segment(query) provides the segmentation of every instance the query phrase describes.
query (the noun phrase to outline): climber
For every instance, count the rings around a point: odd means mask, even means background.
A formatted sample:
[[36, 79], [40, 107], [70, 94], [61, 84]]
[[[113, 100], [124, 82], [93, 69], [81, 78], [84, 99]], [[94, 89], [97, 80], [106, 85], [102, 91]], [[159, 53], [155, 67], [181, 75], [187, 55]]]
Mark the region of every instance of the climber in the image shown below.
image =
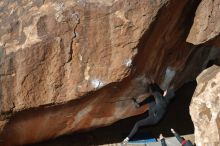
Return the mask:
[[[154, 125], [158, 123], [164, 116], [167, 110], [167, 106], [170, 101], [174, 96], [174, 92], [173, 89], [169, 89], [165, 91], [164, 92], [162, 96], [162, 91], [158, 85], [154, 83], [152, 85], [152, 82], [149, 86], [149, 92], [154, 96], [155, 100], [155, 103], [154, 101], [149, 103], [149, 112], [148, 110], [149, 116], [137, 122], [136, 123], [133, 128], [129, 135], [123, 140], [122, 145], [125, 145], [137, 131], [139, 127], [144, 126]], [[136, 102], [134, 103], [140, 105], [138, 104], [140, 103]]]
[[182, 137], [180, 137], [180, 135], [173, 130], [175, 129], [171, 129], [171, 131], [177, 139], [181, 144], [183, 146], [192, 146], [194, 145], [190, 142], [192, 141], [186, 140]]

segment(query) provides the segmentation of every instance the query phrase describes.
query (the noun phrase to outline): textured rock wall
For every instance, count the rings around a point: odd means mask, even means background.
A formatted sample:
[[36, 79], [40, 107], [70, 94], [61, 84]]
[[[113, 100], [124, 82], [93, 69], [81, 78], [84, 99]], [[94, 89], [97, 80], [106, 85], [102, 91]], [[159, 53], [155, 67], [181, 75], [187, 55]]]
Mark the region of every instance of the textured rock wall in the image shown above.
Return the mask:
[[198, 85], [197, 86], [191, 102], [190, 109], [190, 114], [192, 118], [194, 124], [195, 130], [195, 141], [198, 146], [218, 146], [220, 143], [220, 90], [220, 67], [218, 66], [213, 66], [205, 70], [197, 77], [197, 81]]
[[[195, 129], [195, 141], [198, 146], [216, 146], [220, 145], [220, 111], [220, 86], [219, 82], [220, 78], [220, 66], [213, 66], [202, 72], [197, 78], [198, 85], [192, 99], [190, 107], [190, 113]], [[220, 38], [219, 34], [220, 30], [220, 6], [219, 8], [220, 0], [207, 1], [209, 0], [203, 0], [199, 5], [195, 16], [193, 25], [188, 36], [187, 41], [191, 43], [199, 45], [204, 44], [215, 46], [217, 46], [207, 50], [212, 52], [208, 57], [212, 64], [216, 64], [220, 65], [220, 54], [218, 54], [219, 49], [220, 45]]]
[[147, 97], [146, 80], [151, 77], [163, 88], [170, 86], [179, 87], [185, 82], [196, 77], [201, 70], [205, 68], [209, 60], [216, 59], [220, 53], [219, 49], [209, 45], [213, 43], [196, 46], [186, 42], [191, 27], [196, 9], [200, 0], [158, 0], [154, 1], [150, 0], [61, 0], [54, 1], [50, 0], [11, 0], [13, 1], [3, 0], [0, 4], [0, 55], [0, 141], [1, 145], [20, 145], [44, 140], [68, 133], [108, 125], [118, 120], [141, 113], [147, 110], [146, 106], [136, 110], [131, 99], [133, 97]]
[[197, 45], [202, 43], [207, 42], [211, 40], [219, 38], [217, 39], [219, 40], [215, 42], [219, 45], [219, 41], [220, 25], [220, 9], [219, 4], [220, 6], [220, 1], [218, 0], [211, 0], [213, 1], [207, 0], [202, 0], [202, 1], [198, 7], [192, 28], [191, 29], [188, 37], [187, 40], [189, 42]]

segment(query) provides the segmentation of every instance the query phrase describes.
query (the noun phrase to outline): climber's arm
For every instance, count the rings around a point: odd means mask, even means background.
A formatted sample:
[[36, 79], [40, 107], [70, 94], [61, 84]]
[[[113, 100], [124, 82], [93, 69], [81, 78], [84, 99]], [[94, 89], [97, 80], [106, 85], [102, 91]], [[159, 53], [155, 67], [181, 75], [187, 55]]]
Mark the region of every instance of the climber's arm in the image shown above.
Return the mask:
[[163, 96], [158, 92], [153, 92], [152, 95], [154, 96], [156, 104], [161, 103], [159, 102], [163, 100]]

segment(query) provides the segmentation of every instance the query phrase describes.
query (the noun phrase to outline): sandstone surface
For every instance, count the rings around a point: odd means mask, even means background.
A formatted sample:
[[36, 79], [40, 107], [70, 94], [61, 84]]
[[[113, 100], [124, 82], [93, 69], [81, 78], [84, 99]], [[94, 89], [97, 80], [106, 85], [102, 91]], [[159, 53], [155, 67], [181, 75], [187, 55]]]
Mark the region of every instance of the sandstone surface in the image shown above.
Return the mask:
[[202, 0], [202, 2], [200, 3], [196, 12], [196, 16], [195, 16], [193, 25], [188, 36], [187, 41], [196, 45], [207, 42], [212, 40], [213, 41], [220, 46], [220, 41], [219, 37], [220, 33], [220, 1], [218, 0]]
[[219, 48], [208, 45], [198, 46], [187, 43], [186, 39], [191, 27], [199, 0], [117, 0], [51, 0], [1, 0], [0, 5], [0, 111], [0, 145], [20, 145], [37, 142], [72, 132], [86, 130], [111, 124], [121, 119], [141, 113], [147, 110], [147, 106], [137, 109], [130, 98], [137, 97], [148, 97], [146, 80], [151, 78], [164, 89], [170, 86], [178, 88], [185, 82], [194, 78], [207, 66], [208, 62], [220, 56]]
[[197, 86], [191, 102], [190, 109], [190, 114], [192, 118], [194, 124], [195, 130], [195, 141], [198, 146], [216, 146], [220, 145], [220, 67], [218, 66], [213, 66], [205, 70], [197, 77], [197, 81], [198, 85]]

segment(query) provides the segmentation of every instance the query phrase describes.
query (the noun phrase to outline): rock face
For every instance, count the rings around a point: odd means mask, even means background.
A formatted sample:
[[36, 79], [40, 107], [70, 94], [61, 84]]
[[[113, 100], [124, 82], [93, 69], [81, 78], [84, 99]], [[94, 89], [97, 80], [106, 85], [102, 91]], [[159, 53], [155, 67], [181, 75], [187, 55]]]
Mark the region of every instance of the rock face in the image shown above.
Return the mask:
[[194, 14], [200, 1], [196, 0], [124, 0], [21, 0], [1, 0], [0, 5], [0, 102], [0, 145], [22, 145], [56, 137], [68, 133], [108, 125], [118, 120], [141, 113], [147, 110], [146, 106], [136, 110], [131, 98], [136, 97], [147, 97], [146, 80], [151, 77], [164, 89], [170, 86], [179, 87], [186, 81], [195, 78], [200, 71], [207, 65], [208, 61], [220, 56], [220, 50], [215, 47], [206, 45], [202, 46], [196, 46], [185, 42], [194, 19]]
[[[220, 93], [220, 66], [212, 66], [206, 70], [201, 73], [197, 78], [197, 82], [198, 84], [195, 92], [192, 99], [190, 107], [190, 113], [195, 129], [195, 141], [198, 146], [218, 146], [220, 143]], [[199, 5], [195, 16], [193, 25], [187, 38], [187, 41], [193, 44], [197, 45], [206, 44], [213, 45], [220, 48], [220, 34], [219, 36], [220, 30], [220, 0], [207, 1], [209, 0], [203, 0]], [[218, 53], [219, 48], [214, 48], [210, 49], [214, 52], [209, 55], [212, 64], [214, 63], [220, 65], [220, 56], [214, 55], [217, 50]]]
[[220, 45], [219, 41], [220, 29], [220, 9], [219, 4], [220, 6], [220, 1], [218, 0], [211, 0], [213, 1], [207, 0], [202, 0], [202, 1], [198, 7], [192, 28], [191, 28], [187, 41], [196, 45], [213, 40], [217, 39], [216, 42], [218, 45], [219, 47]]
[[190, 107], [190, 114], [192, 118], [194, 124], [195, 130], [195, 141], [198, 146], [218, 146], [220, 143], [220, 67], [218, 66], [213, 66], [203, 71], [197, 78], [197, 82], [198, 84], [192, 99]]

